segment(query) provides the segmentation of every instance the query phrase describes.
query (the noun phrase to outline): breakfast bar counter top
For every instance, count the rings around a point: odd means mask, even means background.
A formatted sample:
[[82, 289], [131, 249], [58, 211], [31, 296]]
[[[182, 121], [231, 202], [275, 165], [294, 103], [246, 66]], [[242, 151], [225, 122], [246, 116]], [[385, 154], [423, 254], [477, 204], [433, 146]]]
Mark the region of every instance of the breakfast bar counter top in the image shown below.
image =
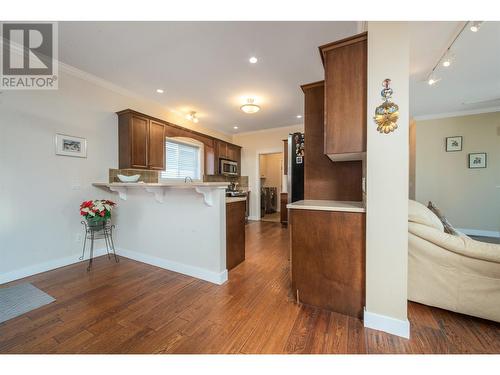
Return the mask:
[[286, 205], [288, 209], [316, 210], [327, 211], [354, 212], [362, 213], [366, 212], [364, 202], [360, 201], [345, 201], [323, 200], [301, 200]]
[[93, 183], [92, 186], [103, 187], [127, 187], [125, 188], [134, 187], [169, 187], [178, 188], [201, 187], [225, 188], [230, 184], [226, 182], [169, 182], [155, 183], [133, 182], [113, 182], [111, 183]]

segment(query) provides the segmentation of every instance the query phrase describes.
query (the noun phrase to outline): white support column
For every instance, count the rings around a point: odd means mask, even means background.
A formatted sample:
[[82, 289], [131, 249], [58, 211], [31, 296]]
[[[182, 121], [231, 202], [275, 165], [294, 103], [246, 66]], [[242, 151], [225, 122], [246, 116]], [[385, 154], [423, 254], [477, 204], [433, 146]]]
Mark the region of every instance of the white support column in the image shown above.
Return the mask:
[[[407, 319], [407, 263], [408, 241], [408, 203], [409, 153], [408, 143], [409, 131], [409, 31], [407, 22], [368, 22], [368, 35], [367, 150], [367, 167], [366, 172], [367, 184], [366, 263], [366, 302], [364, 322], [365, 326], [384, 331], [403, 337], [409, 337], [409, 323]], [[388, 134], [381, 134], [377, 132], [373, 119], [375, 108], [382, 103], [380, 93], [384, 78], [392, 79], [391, 86], [394, 90], [393, 101], [399, 105], [400, 113], [397, 130]]]

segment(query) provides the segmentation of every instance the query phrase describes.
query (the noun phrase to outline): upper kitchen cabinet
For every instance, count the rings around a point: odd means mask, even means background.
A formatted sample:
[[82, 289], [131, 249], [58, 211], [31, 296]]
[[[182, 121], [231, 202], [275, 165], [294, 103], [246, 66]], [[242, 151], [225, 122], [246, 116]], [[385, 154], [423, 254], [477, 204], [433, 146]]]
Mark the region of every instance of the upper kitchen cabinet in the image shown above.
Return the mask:
[[117, 113], [119, 117], [119, 168], [122, 169], [130, 168], [160, 170], [165, 170], [165, 125], [129, 110], [125, 110]]
[[319, 47], [325, 70], [325, 109], [324, 152], [332, 161], [355, 160], [362, 160], [366, 152], [366, 125], [367, 97], [366, 93], [367, 87], [367, 32], [355, 36], [331, 43]]

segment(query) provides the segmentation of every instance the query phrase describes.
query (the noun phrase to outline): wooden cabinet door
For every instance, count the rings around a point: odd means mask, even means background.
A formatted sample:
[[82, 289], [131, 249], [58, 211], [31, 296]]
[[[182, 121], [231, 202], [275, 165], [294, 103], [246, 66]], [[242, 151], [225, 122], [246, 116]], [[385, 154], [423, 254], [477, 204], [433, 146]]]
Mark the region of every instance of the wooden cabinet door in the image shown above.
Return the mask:
[[204, 146], [204, 163], [205, 175], [212, 175], [216, 174], [215, 152], [214, 147], [206, 144]]
[[147, 153], [148, 145], [148, 135], [149, 119], [134, 115], [131, 118], [130, 126], [131, 126], [130, 132], [131, 138], [130, 140], [131, 144], [131, 148], [130, 163], [132, 168], [148, 168], [148, 157]]
[[151, 120], [149, 124], [148, 154], [148, 165], [149, 169], [158, 170], [165, 170], [165, 128], [163, 124], [155, 121]]
[[280, 196], [280, 220], [281, 224], [287, 224], [288, 220], [288, 210], [286, 206], [287, 206], [288, 200], [288, 194], [286, 193], [281, 193]]
[[234, 161], [237, 161], [238, 157], [238, 148], [235, 146], [228, 144], [227, 147], [227, 158]]
[[245, 260], [245, 221], [246, 201], [236, 201], [238, 202], [226, 203], [226, 268], [229, 270], [233, 268]]
[[217, 157], [227, 159], [227, 148], [228, 144], [225, 142], [221, 141], [217, 141]]
[[366, 95], [367, 87], [367, 39], [332, 49], [325, 53], [325, 127], [324, 140], [325, 154], [335, 154], [358, 153], [366, 151], [366, 113], [367, 99]]

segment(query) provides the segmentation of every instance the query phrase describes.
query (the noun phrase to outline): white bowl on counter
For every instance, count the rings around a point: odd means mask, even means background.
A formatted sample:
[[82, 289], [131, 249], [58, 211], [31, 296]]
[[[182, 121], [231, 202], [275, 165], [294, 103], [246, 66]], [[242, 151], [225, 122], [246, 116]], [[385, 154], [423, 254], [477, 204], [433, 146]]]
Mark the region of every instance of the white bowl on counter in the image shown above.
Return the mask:
[[139, 174], [130, 176], [127, 176], [119, 174], [117, 176], [120, 181], [123, 182], [136, 182], [139, 180], [140, 176]]

